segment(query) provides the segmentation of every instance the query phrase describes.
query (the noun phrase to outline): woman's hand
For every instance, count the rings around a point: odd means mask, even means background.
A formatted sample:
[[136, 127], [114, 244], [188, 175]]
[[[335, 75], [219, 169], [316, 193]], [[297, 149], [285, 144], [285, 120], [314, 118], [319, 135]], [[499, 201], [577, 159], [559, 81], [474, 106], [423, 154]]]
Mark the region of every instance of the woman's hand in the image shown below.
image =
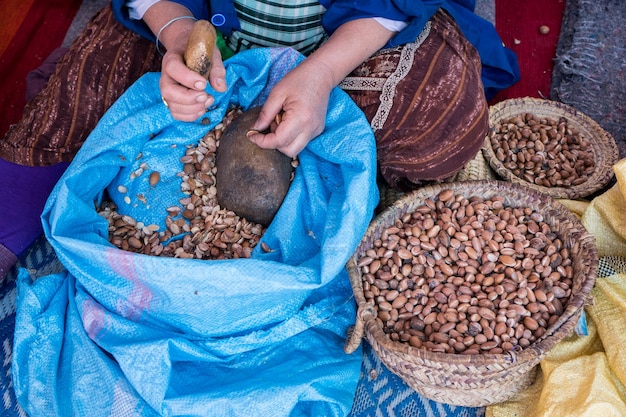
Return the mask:
[[[193, 18], [179, 18], [183, 17], [191, 17], [191, 13], [185, 6], [169, 1], [158, 1], [147, 10], [143, 17], [144, 22], [149, 26], [155, 35], [159, 33], [159, 41], [167, 50], [163, 57], [160, 87], [162, 98], [171, 111], [173, 117], [182, 121], [193, 121], [205, 114], [208, 107], [213, 104], [214, 98], [205, 92], [207, 80], [201, 75], [191, 70], [185, 65], [183, 57], [194, 22]], [[209, 83], [214, 90], [220, 92], [226, 91], [225, 70], [219, 49], [215, 46], [213, 54], [211, 70], [209, 76]]]
[[[168, 49], [162, 60], [162, 72], [160, 80], [161, 95], [166, 102], [174, 118], [183, 121], [193, 121], [205, 114], [207, 110], [214, 102], [214, 98], [205, 92], [207, 80], [199, 74], [191, 70], [184, 64], [183, 51]], [[219, 49], [215, 46], [209, 80], [211, 86], [215, 91], [222, 92], [226, 91], [225, 70]]]
[[330, 92], [334, 86], [331, 78], [324, 69], [304, 62], [289, 73], [273, 87], [261, 111], [259, 118], [252, 130], [263, 131], [270, 127], [278, 114], [280, 114], [280, 123], [268, 134], [257, 133], [248, 137], [261, 148], [274, 148], [293, 158], [314, 138], [323, 133]]
[[282, 120], [274, 130], [266, 134], [259, 133], [250, 135], [250, 139], [262, 148], [274, 148], [294, 158], [314, 138], [323, 132], [330, 93], [350, 72], [386, 44], [394, 33], [386, 29], [372, 18], [365, 18], [347, 22], [340, 26], [323, 45], [289, 73], [273, 87], [257, 121], [252, 130], [263, 131], [269, 128], [276, 115], [282, 113]]

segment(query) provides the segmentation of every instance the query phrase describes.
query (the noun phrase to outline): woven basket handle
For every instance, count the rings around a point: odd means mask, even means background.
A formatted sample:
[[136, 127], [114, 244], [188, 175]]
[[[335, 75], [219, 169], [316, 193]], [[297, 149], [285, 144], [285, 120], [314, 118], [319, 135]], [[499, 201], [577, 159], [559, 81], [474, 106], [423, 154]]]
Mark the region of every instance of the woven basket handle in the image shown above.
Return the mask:
[[350, 327], [348, 330], [347, 338], [344, 347], [344, 353], [351, 354], [356, 350], [360, 344], [364, 335], [364, 330], [366, 322], [375, 318], [376, 316], [376, 312], [374, 306], [370, 303], [364, 303], [359, 306], [357, 312], [355, 325]]

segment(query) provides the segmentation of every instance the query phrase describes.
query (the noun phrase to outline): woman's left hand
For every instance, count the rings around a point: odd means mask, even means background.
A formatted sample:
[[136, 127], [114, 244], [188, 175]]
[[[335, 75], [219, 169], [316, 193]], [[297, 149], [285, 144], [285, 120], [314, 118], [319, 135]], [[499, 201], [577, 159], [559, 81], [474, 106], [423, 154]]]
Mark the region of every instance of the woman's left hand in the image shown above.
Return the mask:
[[263, 131], [269, 128], [277, 115], [282, 112], [282, 120], [274, 130], [266, 134], [257, 133], [250, 136], [251, 140], [261, 147], [277, 149], [289, 156], [294, 157], [314, 138], [323, 132], [328, 104], [331, 90], [353, 70], [387, 43], [394, 33], [388, 30], [372, 18], [364, 18], [350, 21], [342, 25], [314, 52], [273, 87], [253, 130]]
[[[273, 87], [256, 123], [251, 129], [261, 132], [272, 127], [270, 132], [266, 134], [259, 133], [253, 134], [249, 138], [261, 148], [276, 149], [291, 157], [295, 157], [314, 138], [323, 132], [330, 93], [333, 87], [332, 81], [325, 73], [323, 68], [315, 68], [305, 61], [289, 73]], [[277, 125], [272, 126], [278, 115], [280, 119]]]

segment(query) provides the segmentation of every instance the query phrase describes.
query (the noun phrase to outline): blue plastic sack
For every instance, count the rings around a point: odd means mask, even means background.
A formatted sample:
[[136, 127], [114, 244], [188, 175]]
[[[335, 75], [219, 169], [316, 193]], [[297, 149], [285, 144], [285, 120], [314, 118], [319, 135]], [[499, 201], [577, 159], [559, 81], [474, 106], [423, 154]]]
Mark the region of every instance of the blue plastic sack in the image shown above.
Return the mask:
[[[128, 195], [144, 192], [151, 204], [120, 204], [120, 211], [146, 223], [164, 223], [166, 206], [177, 205], [181, 197], [179, 172], [186, 145], [194, 144], [223, 119], [228, 107], [237, 104], [245, 109], [263, 103], [275, 82], [301, 61], [302, 56], [288, 49], [259, 49], [238, 54], [226, 62], [228, 92], [215, 94], [216, 104], [207, 115], [211, 124], [175, 122], [161, 100], [157, 72], [144, 75], [105, 114], [51, 194], [42, 215], [45, 234], [67, 271], [33, 280], [25, 269], [20, 271], [12, 371], [17, 399], [30, 416], [341, 416], [349, 412], [359, 378], [361, 353], [347, 355], [342, 351], [347, 329], [355, 321], [355, 306], [345, 265], [367, 228], [378, 200], [374, 136], [364, 115], [345, 93], [336, 87], [331, 94], [325, 131], [301, 152], [295, 177], [283, 204], [262, 240], [275, 250], [265, 254], [258, 244], [250, 259], [214, 261], [157, 257], [121, 251], [108, 242], [107, 221], [96, 212], [105, 192], [122, 184], [130, 188]], [[151, 188], [146, 175], [129, 182], [129, 175], [138, 168], [140, 161], [162, 174], [158, 187]]]

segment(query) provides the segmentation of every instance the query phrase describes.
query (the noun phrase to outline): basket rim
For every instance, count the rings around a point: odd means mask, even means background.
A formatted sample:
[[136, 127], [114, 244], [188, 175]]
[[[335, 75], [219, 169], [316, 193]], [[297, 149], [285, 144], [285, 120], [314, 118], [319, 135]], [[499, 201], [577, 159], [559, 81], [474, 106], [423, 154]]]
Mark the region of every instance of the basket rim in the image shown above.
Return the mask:
[[407, 203], [418, 201], [421, 196], [435, 196], [442, 190], [451, 188], [457, 191], [481, 187], [500, 192], [515, 191], [527, 194], [538, 202], [557, 210], [560, 215], [577, 227], [576, 232], [580, 234], [581, 251], [585, 250], [595, 259], [599, 259], [594, 237], [586, 229], [575, 215], [553, 197], [520, 183], [513, 183], [500, 180], [472, 180], [454, 183], [431, 184], [406, 194], [384, 210], [372, 221], [359, 245], [346, 264], [358, 309], [356, 322], [363, 321], [362, 325], [370, 331], [374, 329], [380, 330], [380, 336], [385, 336], [377, 343], [382, 343], [388, 349], [397, 351], [409, 356], [415, 356], [421, 359], [458, 365], [483, 365], [489, 367], [496, 365], [518, 366], [526, 361], [536, 364], [555, 345], [573, 330], [583, 308], [591, 302], [591, 290], [595, 284], [598, 262], [592, 262], [584, 266], [589, 269], [581, 272], [585, 279], [578, 293], [572, 294], [558, 321], [548, 328], [543, 336], [519, 352], [507, 352], [499, 354], [478, 354], [474, 355], [434, 352], [426, 349], [412, 347], [407, 343], [392, 341], [384, 332], [371, 313], [374, 306], [364, 298], [360, 271], [356, 264], [359, 252], [379, 225], [394, 217], [397, 212], [405, 209]]
[[613, 166], [619, 161], [619, 150], [613, 136], [605, 130], [594, 120], [584, 113], [567, 104], [552, 100], [528, 97], [506, 99], [489, 107], [489, 128], [491, 133], [494, 125], [504, 118], [525, 113], [533, 113], [540, 116], [545, 114], [548, 109], [566, 118], [573, 123], [578, 130], [582, 126], [593, 132], [592, 138], [587, 138], [591, 145], [596, 163], [594, 172], [585, 183], [569, 187], [548, 187], [531, 183], [515, 175], [499, 161], [494, 152], [488, 134], [485, 138], [481, 151], [491, 167], [500, 178], [511, 182], [523, 184], [556, 198], [563, 198], [576, 199], [586, 197], [600, 190], [609, 183], [614, 176]]

